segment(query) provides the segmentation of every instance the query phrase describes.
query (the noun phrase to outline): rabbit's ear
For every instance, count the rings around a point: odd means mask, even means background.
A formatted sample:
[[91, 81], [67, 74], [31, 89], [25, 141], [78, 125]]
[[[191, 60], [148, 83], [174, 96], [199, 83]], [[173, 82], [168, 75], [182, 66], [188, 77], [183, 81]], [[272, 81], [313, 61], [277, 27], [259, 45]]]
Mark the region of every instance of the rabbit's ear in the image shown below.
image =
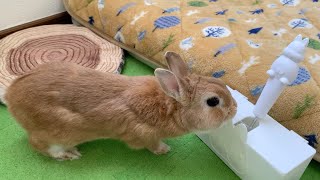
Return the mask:
[[188, 76], [190, 72], [188, 66], [186, 64], [179, 55], [173, 52], [166, 52], [165, 57], [170, 70], [177, 76], [181, 78]]
[[154, 71], [155, 75], [159, 82], [162, 89], [168, 96], [172, 97], [178, 101], [180, 101], [182, 93], [183, 88], [180, 83], [179, 80], [174, 73], [168, 70], [159, 68]]

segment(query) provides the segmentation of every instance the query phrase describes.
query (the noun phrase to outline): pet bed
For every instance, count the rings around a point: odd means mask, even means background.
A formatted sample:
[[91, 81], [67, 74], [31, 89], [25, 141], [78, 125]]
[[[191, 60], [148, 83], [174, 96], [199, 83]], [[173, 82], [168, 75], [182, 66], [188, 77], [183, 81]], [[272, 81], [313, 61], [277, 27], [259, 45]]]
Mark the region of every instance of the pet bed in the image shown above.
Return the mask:
[[62, 61], [73, 62], [83, 66], [105, 72], [120, 73], [123, 63], [123, 51], [117, 46], [98, 36], [88, 29], [84, 27], [78, 27], [71, 25], [47, 25], [27, 29], [15, 33], [0, 40], [0, 99], [3, 99], [3, 95], [6, 88], [15, 78], [35, 68], [40, 64], [47, 63], [54, 61]]
[[[301, 65], [297, 79], [285, 91], [271, 110], [270, 115], [286, 127], [295, 131], [308, 140], [310, 145], [320, 151], [319, 139], [320, 127], [319, 121], [320, 113], [319, 92], [320, 74], [320, 22], [319, 18], [320, 8], [320, 1], [314, 0], [271, 0], [267, 1], [259, 0], [174, 0], [85, 0], [64, 0], [66, 9], [76, 21], [89, 28], [101, 36], [127, 50], [144, 62], [154, 67], [165, 67], [164, 52], [173, 51], [180, 54], [194, 72], [205, 75], [223, 79], [230, 87], [239, 91], [249, 98], [251, 102], [255, 103], [261, 92], [268, 77], [266, 73], [272, 62], [279, 56], [281, 52], [293, 39], [296, 35], [301, 34], [305, 37], [310, 38], [305, 60]], [[315, 155], [315, 159], [320, 160], [319, 155]]]

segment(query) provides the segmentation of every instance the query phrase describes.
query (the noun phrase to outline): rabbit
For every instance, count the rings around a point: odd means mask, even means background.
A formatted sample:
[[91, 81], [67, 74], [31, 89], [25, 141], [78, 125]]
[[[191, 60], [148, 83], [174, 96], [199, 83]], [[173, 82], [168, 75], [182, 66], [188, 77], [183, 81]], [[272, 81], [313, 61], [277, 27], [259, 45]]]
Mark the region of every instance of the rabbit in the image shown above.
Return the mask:
[[76, 146], [82, 143], [99, 139], [117, 139], [124, 142], [132, 149], [141, 149], [145, 148], [157, 155], [164, 154], [170, 151], [170, 147], [161, 140], [195, 132], [204, 131], [217, 128], [236, 114], [237, 104], [223, 81], [219, 79], [193, 74], [189, 71], [188, 67], [178, 54], [168, 51], [165, 56], [169, 69], [157, 68], [154, 72], [155, 76], [143, 76], [131, 77], [117, 74], [101, 72], [72, 63], [62, 62], [53, 62], [42, 65], [14, 80], [7, 90], [5, 98], [9, 111], [27, 133], [29, 142], [34, 149], [42, 154], [58, 160], [70, 160], [79, 159], [81, 155]]

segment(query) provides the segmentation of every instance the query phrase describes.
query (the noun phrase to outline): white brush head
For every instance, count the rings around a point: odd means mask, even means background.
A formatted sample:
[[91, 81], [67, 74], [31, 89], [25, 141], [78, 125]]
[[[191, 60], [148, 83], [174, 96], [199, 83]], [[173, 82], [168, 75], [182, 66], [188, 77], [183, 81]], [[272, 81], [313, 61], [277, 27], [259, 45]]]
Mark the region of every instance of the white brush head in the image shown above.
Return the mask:
[[300, 63], [304, 58], [305, 50], [309, 42], [309, 38], [306, 38], [302, 39], [302, 35], [298, 35], [294, 40], [293, 42], [292, 42], [284, 49], [283, 54], [293, 61], [297, 63]]

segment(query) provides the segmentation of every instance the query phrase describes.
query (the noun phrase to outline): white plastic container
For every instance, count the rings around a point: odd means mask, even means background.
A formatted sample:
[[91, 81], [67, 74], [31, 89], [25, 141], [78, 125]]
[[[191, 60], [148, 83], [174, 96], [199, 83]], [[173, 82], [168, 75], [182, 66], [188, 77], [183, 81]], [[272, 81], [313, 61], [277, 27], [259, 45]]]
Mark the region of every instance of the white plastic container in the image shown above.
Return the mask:
[[[294, 132], [288, 130], [268, 115], [266, 115], [286, 85], [293, 81], [297, 74], [298, 67], [297, 63], [303, 60], [304, 50], [308, 42], [307, 38], [303, 41], [301, 36], [298, 36], [284, 51], [282, 55], [275, 61], [268, 72], [270, 77], [258, 101], [256, 106], [249, 102], [245, 96], [238, 92], [229, 88], [238, 105], [238, 111], [234, 118], [218, 129], [209, 132], [197, 134], [203, 142], [225, 162], [241, 179], [256, 180], [292, 180], [299, 179], [312, 159], [316, 152], [315, 149], [308, 145], [307, 141]], [[253, 123], [257, 118], [257, 122]]]
[[287, 129], [269, 116], [259, 120], [257, 127], [248, 132], [247, 127], [255, 117], [252, 112], [254, 107], [254, 105], [248, 101], [246, 97], [245, 97], [237, 91], [231, 90], [233, 96], [238, 104], [238, 112], [232, 121], [228, 121], [225, 125], [218, 129], [205, 133], [201, 133], [197, 134], [203, 142], [223, 160], [241, 179], [256, 180], [278, 180], [299, 179], [312, 159], [316, 151], [310, 146], [309, 146], [307, 141], [294, 132]]

